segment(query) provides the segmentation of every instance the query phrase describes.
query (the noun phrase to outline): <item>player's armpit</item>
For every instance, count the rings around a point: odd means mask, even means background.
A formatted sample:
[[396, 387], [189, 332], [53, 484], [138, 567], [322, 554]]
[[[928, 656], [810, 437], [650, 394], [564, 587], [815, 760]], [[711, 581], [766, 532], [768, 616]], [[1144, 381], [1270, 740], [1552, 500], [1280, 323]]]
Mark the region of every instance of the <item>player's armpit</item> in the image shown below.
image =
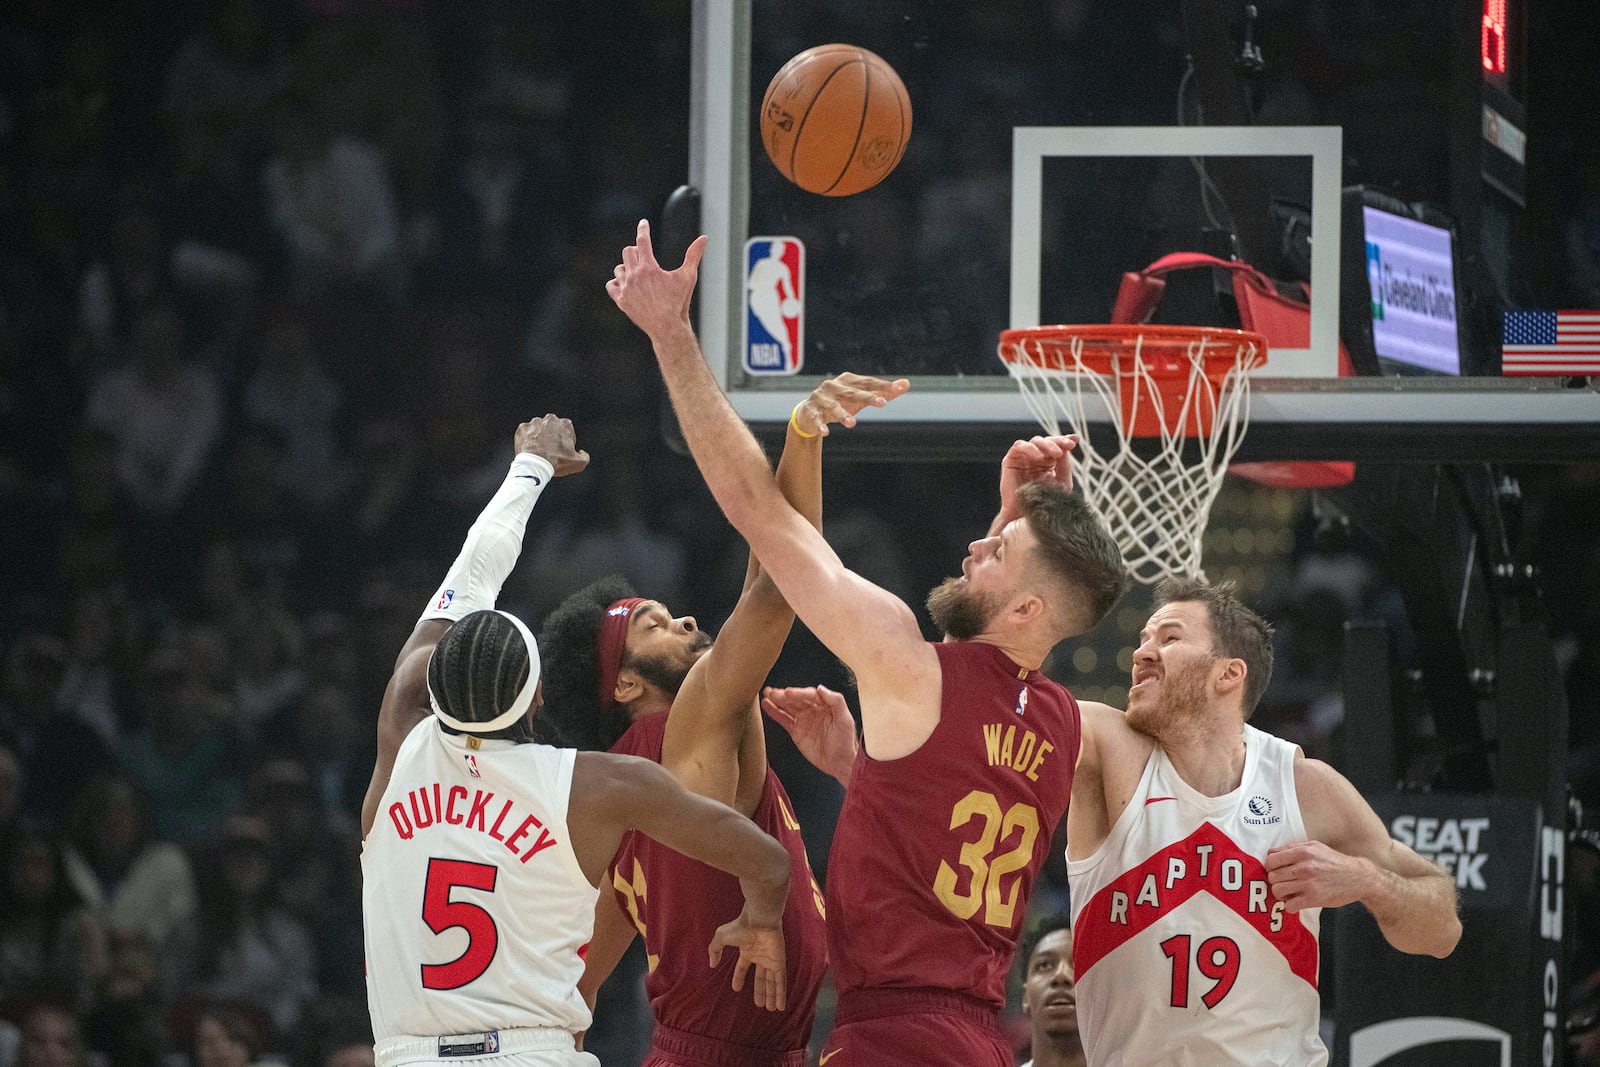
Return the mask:
[[[792, 625], [793, 614], [765, 577], [748, 588], [719, 633], [715, 645], [691, 669], [673, 703], [663, 740], [661, 763], [691, 791], [738, 807], [748, 816], [761, 795], [757, 781], [765, 781], [765, 748], [761, 738], [751, 737], [752, 725], [760, 726], [754, 710], [757, 695], [780, 654]], [[744, 774], [752, 776], [747, 788], [741, 788]], [[741, 798], [749, 800], [748, 811], [736, 803]], [[751, 744], [761, 745], [755, 752], [748, 751]]]

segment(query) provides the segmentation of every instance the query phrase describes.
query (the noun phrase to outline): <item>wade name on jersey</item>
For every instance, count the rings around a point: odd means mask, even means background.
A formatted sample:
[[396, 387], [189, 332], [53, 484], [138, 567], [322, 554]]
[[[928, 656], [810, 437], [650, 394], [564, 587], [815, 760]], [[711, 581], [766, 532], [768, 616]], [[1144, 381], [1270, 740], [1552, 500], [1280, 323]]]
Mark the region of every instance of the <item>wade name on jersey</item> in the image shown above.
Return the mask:
[[404, 801], [396, 801], [389, 806], [387, 813], [400, 839], [408, 842], [419, 832], [436, 826], [449, 825], [477, 831], [499, 842], [524, 864], [541, 852], [556, 845], [559, 841], [536, 815], [519, 815], [511, 798], [497, 798], [494, 792], [483, 789], [470, 789], [454, 783], [447, 789], [439, 782], [408, 790]]
[[1019, 729], [1015, 724], [983, 723], [982, 728], [986, 761], [989, 766], [1003, 766], [1020, 773], [1036, 783], [1045, 758], [1056, 749], [1052, 742], [1040, 740], [1033, 731], [1025, 728]]

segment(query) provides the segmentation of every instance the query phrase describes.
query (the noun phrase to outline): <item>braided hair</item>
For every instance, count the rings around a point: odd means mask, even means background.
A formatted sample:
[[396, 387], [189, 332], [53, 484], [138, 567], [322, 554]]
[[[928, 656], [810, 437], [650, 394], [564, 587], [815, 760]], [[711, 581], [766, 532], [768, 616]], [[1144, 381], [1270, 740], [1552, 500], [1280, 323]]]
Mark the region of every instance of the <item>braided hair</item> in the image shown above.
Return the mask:
[[[440, 711], [462, 722], [490, 722], [511, 707], [529, 680], [532, 662], [528, 648], [514, 622], [495, 610], [479, 610], [466, 615], [450, 627], [438, 643], [428, 664], [428, 687]], [[507, 727], [478, 736], [528, 740], [525, 717]]]

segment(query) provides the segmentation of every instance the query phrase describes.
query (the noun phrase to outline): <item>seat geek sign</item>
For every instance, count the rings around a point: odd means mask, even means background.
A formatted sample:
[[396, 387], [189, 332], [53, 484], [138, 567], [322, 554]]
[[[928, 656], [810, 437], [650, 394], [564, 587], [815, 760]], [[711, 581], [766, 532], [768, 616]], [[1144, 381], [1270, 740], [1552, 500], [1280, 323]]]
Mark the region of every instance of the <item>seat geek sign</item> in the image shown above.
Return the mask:
[[1336, 1033], [1334, 1063], [1357, 1067], [1453, 1067], [1535, 1065], [1552, 1062], [1547, 991], [1560, 976], [1560, 899], [1552, 894], [1548, 870], [1560, 868], [1561, 858], [1548, 856], [1551, 841], [1561, 850], [1561, 828], [1547, 826], [1540, 805], [1531, 800], [1477, 795], [1373, 795], [1372, 804], [1392, 836], [1451, 874], [1458, 890], [1464, 934], [1454, 954], [1443, 960], [1401, 954], [1387, 945], [1369, 913], [1359, 908], [1339, 909], [1334, 916], [1335, 1001], [1330, 1007]]

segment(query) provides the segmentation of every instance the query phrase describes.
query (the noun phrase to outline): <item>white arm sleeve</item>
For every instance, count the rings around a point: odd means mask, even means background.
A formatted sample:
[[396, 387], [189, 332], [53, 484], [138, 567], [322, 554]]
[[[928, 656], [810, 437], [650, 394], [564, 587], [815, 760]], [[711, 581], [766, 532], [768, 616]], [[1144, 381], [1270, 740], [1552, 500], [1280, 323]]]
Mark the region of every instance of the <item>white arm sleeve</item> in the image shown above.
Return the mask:
[[459, 554], [419, 620], [440, 619], [457, 620], [475, 611], [493, 608], [502, 585], [517, 562], [528, 518], [540, 494], [554, 476], [553, 466], [543, 457], [521, 452], [513, 460], [506, 479], [470, 529]]

